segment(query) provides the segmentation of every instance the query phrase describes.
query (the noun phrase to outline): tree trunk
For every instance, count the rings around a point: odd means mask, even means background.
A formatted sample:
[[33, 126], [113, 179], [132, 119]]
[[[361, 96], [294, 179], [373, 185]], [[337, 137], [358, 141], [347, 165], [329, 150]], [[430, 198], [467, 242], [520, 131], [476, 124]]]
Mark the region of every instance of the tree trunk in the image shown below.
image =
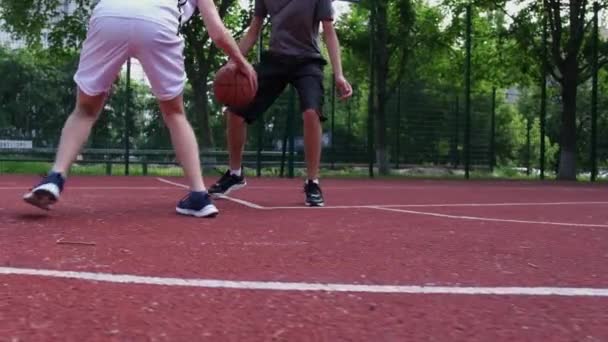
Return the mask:
[[186, 41], [185, 56], [184, 60], [186, 72], [189, 77], [193, 92], [194, 111], [196, 120], [193, 121], [195, 131], [199, 140], [200, 150], [212, 148], [214, 143], [212, 135], [209, 115], [208, 96], [208, 87], [207, 83], [210, 70], [210, 61], [212, 61], [216, 50], [213, 45], [209, 48], [204, 48], [209, 38], [204, 32], [202, 20], [197, 17], [185, 28], [184, 32]]
[[[214, 145], [214, 141], [211, 129], [210, 120], [208, 101], [208, 87], [206, 83], [202, 82], [193, 82], [192, 84], [194, 95], [194, 111], [198, 117], [197, 120], [198, 127], [200, 130], [199, 139], [200, 149], [211, 149]], [[206, 79], [207, 75], [200, 75]]]
[[387, 97], [387, 85], [389, 57], [388, 54], [388, 27], [387, 6], [386, 2], [381, 1], [377, 3], [377, 25], [376, 36], [377, 40], [376, 49], [376, 62], [374, 67], [376, 67], [377, 92], [376, 111], [376, 155], [380, 175], [387, 175], [389, 172], [389, 165], [387, 152], [387, 141], [386, 137], [387, 133], [386, 107]]
[[560, 137], [560, 145], [561, 149], [558, 176], [558, 180], [576, 180], [576, 109], [577, 95], [578, 73], [578, 66], [575, 59], [573, 60], [566, 60], [567, 65], [565, 71], [562, 86], [562, 119]]

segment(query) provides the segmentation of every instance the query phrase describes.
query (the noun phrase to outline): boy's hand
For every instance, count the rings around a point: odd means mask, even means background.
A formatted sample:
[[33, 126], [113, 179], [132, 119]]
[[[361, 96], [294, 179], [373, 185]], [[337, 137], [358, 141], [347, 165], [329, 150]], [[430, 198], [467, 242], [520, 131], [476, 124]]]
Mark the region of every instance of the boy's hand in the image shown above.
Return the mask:
[[237, 65], [240, 71], [244, 73], [246, 75], [249, 80], [250, 84], [254, 85], [254, 89], [257, 89], [258, 85], [257, 73], [253, 67], [249, 62], [245, 62], [245, 64], [239, 65]]
[[341, 100], [345, 100], [351, 97], [353, 93], [352, 87], [349, 82], [345, 79], [343, 75], [337, 75], [335, 78], [336, 88], [338, 89], [340, 97], [338, 98]]
[[255, 89], [257, 89], [258, 85], [257, 77], [257, 73], [251, 64], [247, 61], [246, 60], [240, 63], [238, 63], [232, 60], [231, 60], [227, 63], [229, 63], [233, 64], [236, 69], [237, 69], [242, 73], [248, 78], [250, 84], [254, 86]]

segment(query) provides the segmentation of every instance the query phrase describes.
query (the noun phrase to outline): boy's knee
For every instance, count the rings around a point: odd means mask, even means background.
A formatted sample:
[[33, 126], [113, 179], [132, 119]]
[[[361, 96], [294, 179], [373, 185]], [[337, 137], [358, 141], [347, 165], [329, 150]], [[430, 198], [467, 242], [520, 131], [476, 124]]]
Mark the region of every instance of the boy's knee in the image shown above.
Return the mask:
[[189, 124], [188, 120], [186, 117], [185, 113], [176, 111], [174, 112], [163, 112], [162, 115], [163, 121], [167, 127], [175, 127], [179, 125], [183, 125], [184, 123]]
[[94, 107], [86, 105], [79, 105], [74, 112], [74, 114], [83, 117], [95, 119], [99, 116], [99, 111], [97, 111]]
[[93, 119], [97, 119], [101, 112], [102, 108], [102, 104], [98, 102], [92, 101], [79, 101], [77, 104], [73, 114], [84, 117]]
[[241, 116], [237, 114], [230, 110], [226, 110], [225, 112], [225, 116], [226, 114], [228, 120], [232, 123], [245, 124], [246, 122], [246, 120]]
[[227, 121], [232, 124], [236, 124], [249, 125], [253, 123], [255, 121], [256, 117], [254, 114], [252, 117], [252, 115], [240, 113], [229, 108], [226, 108], [224, 112]]
[[319, 111], [315, 109], [308, 109], [303, 112], [303, 120], [320, 120], [321, 115]]
[[176, 111], [168, 111], [166, 112], [162, 112], [162, 116], [165, 121], [169, 121], [181, 118], [181, 117], [185, 117], [185, 113], [184, 112]]
[[96, 119], [100, 114], [102, 110], [104, 104], [107, 98], [108, 94], [104, 93], [96, 95], [88, 95], [79, 89], [78, 92], [75, 108], [73, 114], [84, 117]]
[[164, 101], [159, 101], [160, 110], [165, 120], [170, 120], [174, 118], [179, 117], [182, 115], [185, 115], [185, 111], [183, 101], [183, 97], [180, 95], [173, 99]]

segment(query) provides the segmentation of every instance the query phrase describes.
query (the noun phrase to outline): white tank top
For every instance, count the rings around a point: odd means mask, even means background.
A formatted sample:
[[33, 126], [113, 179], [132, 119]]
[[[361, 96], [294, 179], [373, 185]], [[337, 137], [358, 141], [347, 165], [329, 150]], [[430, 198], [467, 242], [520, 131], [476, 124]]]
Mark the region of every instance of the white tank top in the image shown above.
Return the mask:
[[169, 29], [177, 31], [181, 23], [184, 23], [190, 19], [194, 12], [197, 6], [197, 0], [100, 0], [93, 10], [92, 17], [117, 17], [132, 18], [151, 21], [161, 24]]

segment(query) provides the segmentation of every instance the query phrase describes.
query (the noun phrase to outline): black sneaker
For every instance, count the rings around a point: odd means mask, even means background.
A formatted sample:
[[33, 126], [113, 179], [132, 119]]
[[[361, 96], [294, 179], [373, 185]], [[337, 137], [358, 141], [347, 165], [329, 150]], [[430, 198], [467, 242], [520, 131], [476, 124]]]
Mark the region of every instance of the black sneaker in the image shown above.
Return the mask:
[[65, 180], [63, 176], [59, 173], [51, 172], [40, 181], [41, 182], [23, 196], [24, 201], [32, 205], [45, 210], [50, 210], [50, 206], [57, 202], [63, 189]]
[[304, 191], [306, 195], [305, 205], [313, 207], [320, 207], [324, 206], [324, 201], [322, 192], [320, 186], [316, 183], [311, 180], [307, 180], [304, 187]]
[[227, 195], [231, 192], [238, 189], [242, 188], [247, 185], [245, 179], [243, 171], [240, 176], [238, 176], [231, 174], [230, 170], [227, 170], [221, 178], [214, 184], [209, 188], [209, 192], [212, 196]]
[[177, 213], [184, 215], [188, 215], [198, 217], [215, 217], [219, 212], [219, 211], [212, 202], [210, 197], [207, 192], [190, 192], [181, 200], [179, 202], [176, 208]]

